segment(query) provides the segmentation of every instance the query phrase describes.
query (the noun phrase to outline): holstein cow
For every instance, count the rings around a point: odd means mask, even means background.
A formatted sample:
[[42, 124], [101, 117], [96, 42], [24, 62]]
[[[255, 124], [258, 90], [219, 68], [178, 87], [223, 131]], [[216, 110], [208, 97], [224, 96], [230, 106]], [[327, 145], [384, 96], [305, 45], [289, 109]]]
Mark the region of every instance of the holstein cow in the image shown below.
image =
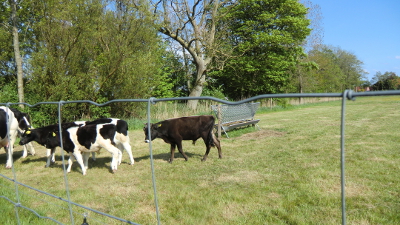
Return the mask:
[[[118, 139], [124, 140], [122, 141], [116, 140], [116, 144], [120, 151], [124, 150], [127, 151], [131, 161], [131, 166], [135, 163], [132, 154], [131, 147], [129, 143], [128, 128], [127, 122], [123, 120], [112, 118], [103, 118], [92, 121], [78, 121], [66, 123], [62, 123], [61, 129], [65, 130], [72, 127], [78, 127], [93, 124], [106, 124], [108, 123], [116, 125], [118, 135], [122, 136]], [[35, 141], [40, 144], [44, 146], [48, 149], [47, 154], [48, 159], [47, 160], [46, 167], [50, 167], [50, 162], [54, 163], [55, 159], [54, 155], [56, 147], [60, 147], [60, 144], [54, 146], [47, 143], [49, 138], [54, 138], [53, 134], [57, 135], [56, 138], [59, 138], [59, 125], [55, 124], [35, 129], [31, 129], [29, 132], [25, 132], [19, 144], [21, 145]], [[118, 164], [120, 164], [122, 159], [122, 152], [120, 152], [119, 157]], [[73, 161], [74, 157], [71, 157], [68, 162]], [[86, 157], [88, 153], [84, 153], [84, 157]]]
[[[70, 154], [70, 157], [67, 172], [71, 171], [73, 157], [77, 160], [81, 167], [83, 175], [86, 175], [86, 171], [88, 167], [87, 161], [88, 156], [86, 153], [85, 161], [82, 157], [82, 153], [89, 152], [96, 152], [103, 148], [110, 152], [112, 156], [111, 169], [114, 173], [117, 169], [120, 151], [116, 146], [118, 142], [124, 145], [127, 140], [117, 132], [117, 125], [111, 124], [92, 124], [79, 127], [73, 127], [62, 130], [62, 141], [64, 150]], [[52, 147], [61, 146], [59, 132], [55, 132], [48, 137], [46, 144], [47, 147]]]
[[[15, 118], [17, 119], [19, 123], [18, 128], [18, 135], [21, 136], [27, 129], [31, 129], [32, 127], [30, 123], [31, 122], [30, 117], [27, 113], [20, 112], [19, 110], [13, 108], [9, 108], [14, 114]], [[28, 144], [29, 148], [29, 152], [33, 155], [35, 155], [35, 151], [34, 147], [32, 143], [29, 143], [26, 145], [23, 145], [23, 153], [22, 158], [23, 158], [27, 157], [28, 153], [28, 149], [27, 146]]]
[[[211, 147], [215, 147], [216, 146], [218, 150], [219, 158], [223, 158], [222, 157], [220, 142], [214, 135], [213, 130], [215, 119], [213, 116], [204, 115], [202, 116], [196, 116], [176, 118], [165, 120], [154, 124], [150, 124], [150, 130], [151, 140], [154, 140], [156, 138], [160, 138], [171, 145], [170, 152], [171, 150], [171, 155], [169, 161], [171, 164], [174, 159], [174, 155], [175, 147], [178, 146], [178, 149], [187, 162], [188, 158], [182, 148], [182, 140], [192, 140], [194, 144], [197, 139], [201, 138], [204, 140], [206, 147], [206, 151], [203, 157], [202, 161], [206, 160], [209, 153]], [[146, 123], [143, 129], [145, 134], [145, 140], [148, 144], [149, 140], [148, 133], [148, 126]]]
[[[127, 152], [130, 159], [131, 165], [133, 165], [134, 161], [131, 149], [130, 140], [128, 133], [128, 123], [124, 120], [119, 119], [115, 118], [101, 118], [93, 121], [88, 121], [83, 125], [100, 124], [107, 124], [107, 123], [116, 125], [117, 133], [122, 137], [115, 139], [116, 145], [120, 151], [118, 164], [121, 164], [122, 158], [122, 153], [124, 149]], [[92, 157], [94, 161], [95, 159], [94, 154]], [[122, 142], [118, 140], [123, 140]]]
[[[49, 167], [51, 162], [54, 163], [55, 161], [55, 155], [54, 157], [55, 150], [57, 146], [51, 147], [47, 146], [47, 143], [48, 137], [54, 133], [59, 131], [59, 127], [58, 123], [53, 125], [49, 125], [47, 126], [34, 129], [29, 129], [24, 132], [21, 137], [19, 143], [20, 145], [24, 145], [30, 143], [31, 141], [35, 141], [39, 144], [47, 148], [47, 160], [46, 167]], [[73, 122], [69, 122], [67, 123], [62, 123], [61, 125], [61, 129], [67, 129], [71, 127], [78, 127], [82, 125], [82, 124], [77, 123]]]
[[[12, 161], [13, 147], [14, 143], [18, 134], [18, 131], [23, 132], [23, 129], [30, 127], [30, 125], [27, 118], [25, 118], [26, 115], [15, 109], [5, 107], [1, 105], [0, 110], [0, 148], [5, 147], [7, 155], [7, 159], [6, 168], [12, 168], [13, 159]], [[34, 149], [31, 148], [31, 153], [34, 154]], [[28, 153], [24, 153], [24, 155]]]

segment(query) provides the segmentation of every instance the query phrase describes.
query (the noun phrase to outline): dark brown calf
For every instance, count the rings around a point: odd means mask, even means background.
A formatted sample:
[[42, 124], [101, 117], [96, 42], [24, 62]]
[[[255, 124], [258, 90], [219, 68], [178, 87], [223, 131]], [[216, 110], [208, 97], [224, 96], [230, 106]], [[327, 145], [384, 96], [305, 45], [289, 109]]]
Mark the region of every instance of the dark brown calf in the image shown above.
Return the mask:
[[[161, 138], [167, 143], [171, 144], [171, 154], [169, 162], [171, 163], [174, 159], [174, 152], [177, 145], [178, 149], [187, 162], [188, 158], [182, 148], [182, 140], [192, 140], [193, 144], [197, 139], [201, 138], [204, 140], [206, 147], [206, 151], [203, 157], [202, 161], [206, 160], [209, 153], [211, 147], [215, 147], [216, 146], [218, 150], [219, 158], [223, 158], [222, 157], [220, 142], [214, 134], [213, 130], [215, 119], [213, 116], [204, 115], [202, 116], [198, 116], [184, 117], [165, 120], [154, 124], [150, 124], [150, 132], [151, 140], [154, 140], [156, 138]], [[149, 143], [148, 130], [148, 126], [147, 123], [143, 129], [145, 134], [145, 141]]]

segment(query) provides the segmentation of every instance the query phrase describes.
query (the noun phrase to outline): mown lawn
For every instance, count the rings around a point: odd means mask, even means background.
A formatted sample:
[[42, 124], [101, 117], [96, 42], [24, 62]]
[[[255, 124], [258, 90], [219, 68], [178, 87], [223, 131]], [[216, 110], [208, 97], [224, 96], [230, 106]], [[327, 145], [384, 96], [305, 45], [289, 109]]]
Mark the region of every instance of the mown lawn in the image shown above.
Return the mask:
[[[178, 152], [172, 165], [167, 162], [169, 155], [169, 145], [158, 139], [153, 141], [153, 148], [156, 182], [161, 224], [333, 224], [341, 224], [340, 167], [340, 135], [341, 101], [295, 107], [289, 110], [256, 114], [256, 118], [261, 119], [258, 130], [251, 127], [231, 132], [231, 138], [221, 138], [223, 159], [218, 159], [217, 149], [212, 149], [207, 162], [200, 161], [205, 151], [204, 143], [200, 140], [193, 146], [189, 140], [183, 143], [189, 159], [186, 163]], [[346, 182], [347, 224], [400, 224], [400, 140], [398, 136], [400, 112], [400, 96], [383, 97], [360, 97], [353, 101], [348, 101], [346, 109]], [[123, 162], [114, 175], [109, 170], [111, 158], [104, 149], [95, 162], [91, 162], [87, 175], [83, 176], [75, 161], [71, 174], [67, 175], [71, 201], [140, 224], [157, 224], [153, 194], [148, 144], [144, 143], [143, 130], [131, 130], [130, 135], [135, 164], [130, 167], [128, 156], [124, 153]], [[45, 149], [35, 144], [37, 155], [18, 160], [22, 154], [20, 145], [14, 155], [16, 178], [19, 182], [67, 199], [61, 159], [59, 150], [56, 164], [46, 169]], [[18, 195], [23, 205], [35, 209], [40, 215], [52, 217], [65, 224], [71, 224], [68, 205], [55, 199], [22, 187], [18, 187]], [[82, 224], [82, 213], [88, 212], [88, 224], [124, 224], [73, 205], [74, 224]], [[0, 197], [0, 209], [6, 224], [17, 224], [14, 206]], [[18, 215], [21, 224], [56, 224], [50, 220], [39, 219], [29, 211], [19, 208]], [[1, 177], [0, 194], [16, 202], [15, 185]], [[13, 178], [12, 170], [5, 170], [6, 157], [3, 151], [0, 155], [0, 173]]]

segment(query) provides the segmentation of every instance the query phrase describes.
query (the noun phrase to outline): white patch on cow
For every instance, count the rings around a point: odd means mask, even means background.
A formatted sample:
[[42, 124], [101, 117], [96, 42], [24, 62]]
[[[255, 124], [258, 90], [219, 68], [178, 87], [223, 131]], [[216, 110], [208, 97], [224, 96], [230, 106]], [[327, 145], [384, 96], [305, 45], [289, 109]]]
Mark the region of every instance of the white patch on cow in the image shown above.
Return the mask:
[[4, 138], [0, 137], [0, 148], [4, 147], [6, 149], [7, 157], [6, 168], [12, 168], [13, 160], [12, 156], [13, 154], [13, 148], [16, 138], [18, 134], [18, 121], [15, 117], [14, 113], [8, 108], [1, 105], [0, 110], [4, 111], [5, 112], [8, 119], [6, 119], [7, 123], [5, 127], [1, 127], [0, 129], [7, 129], [7, 134]]

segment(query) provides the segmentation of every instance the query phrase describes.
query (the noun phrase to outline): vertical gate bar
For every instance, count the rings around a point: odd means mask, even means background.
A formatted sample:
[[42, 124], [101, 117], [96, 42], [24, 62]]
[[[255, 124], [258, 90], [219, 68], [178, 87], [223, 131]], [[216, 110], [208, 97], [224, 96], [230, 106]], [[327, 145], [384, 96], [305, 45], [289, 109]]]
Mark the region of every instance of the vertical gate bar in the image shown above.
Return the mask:
[[8, 157], [11, 157], [12, 164], [11, 167], [14, 180], [15, 190], [16, 196], [17, 205], [14, 206], [16, 216], [18, 225], [20, 224], [19, 212], [18, 208], [20, 205], [20, 201], [18, 184], [15, 181], [17, 181], [16, 172], [15, 172], [13, 156], [13, 152], [11, 152], [9, 151], [10, 147], [10, 128], [11, 126], [10, 119], [8, 116], [10, 104], [9, 101], [6, 105], [6, 115], [7, 133], [7, 137], [8, 145], [9, 145], [6, 150], [7, 156], [7, 160], [8, 162]]
[[349, 91], [345, 90], [342, 97], [342, 101], [341, 124], [341, 199], [342, 219], [342, 225], [346, 225], [346, 212], [345, 191], [345, 111], [346, 101], [347, 95]]
[[68, 180], [67, 174], [65, 166], [65, 161], [64, 152], [62, 132], [62, 125], [61, 112], [63, 101], [60, 101], [58, 104], [58, 122], [60, 138], [60, 146], [61, 150], [62, 162], [64, 176], [64, 180], [66, 188], [66, 193], [68, 201], [68, 205], [69, 209], [71, 224], [74, 225], [74, 220], [72, 206], [71, 202], [70, 195]]
[[149, 139], [149, 149], [150, 157], [151, 169], [153, 188], [154, 194], [154, 198], [156, 210], [156, 213], [158, 225], [160, 225], [160, 218], [159, 211], [157, 194], [156, 185], [156, 180], [155, 175], [153, 158], [151, 134], [150, 129], [150, 107], [153, 102], [154, 98], [152, 97], [153, 98], [149, 98], [148, 102], [147, 113], [147, 132]]

